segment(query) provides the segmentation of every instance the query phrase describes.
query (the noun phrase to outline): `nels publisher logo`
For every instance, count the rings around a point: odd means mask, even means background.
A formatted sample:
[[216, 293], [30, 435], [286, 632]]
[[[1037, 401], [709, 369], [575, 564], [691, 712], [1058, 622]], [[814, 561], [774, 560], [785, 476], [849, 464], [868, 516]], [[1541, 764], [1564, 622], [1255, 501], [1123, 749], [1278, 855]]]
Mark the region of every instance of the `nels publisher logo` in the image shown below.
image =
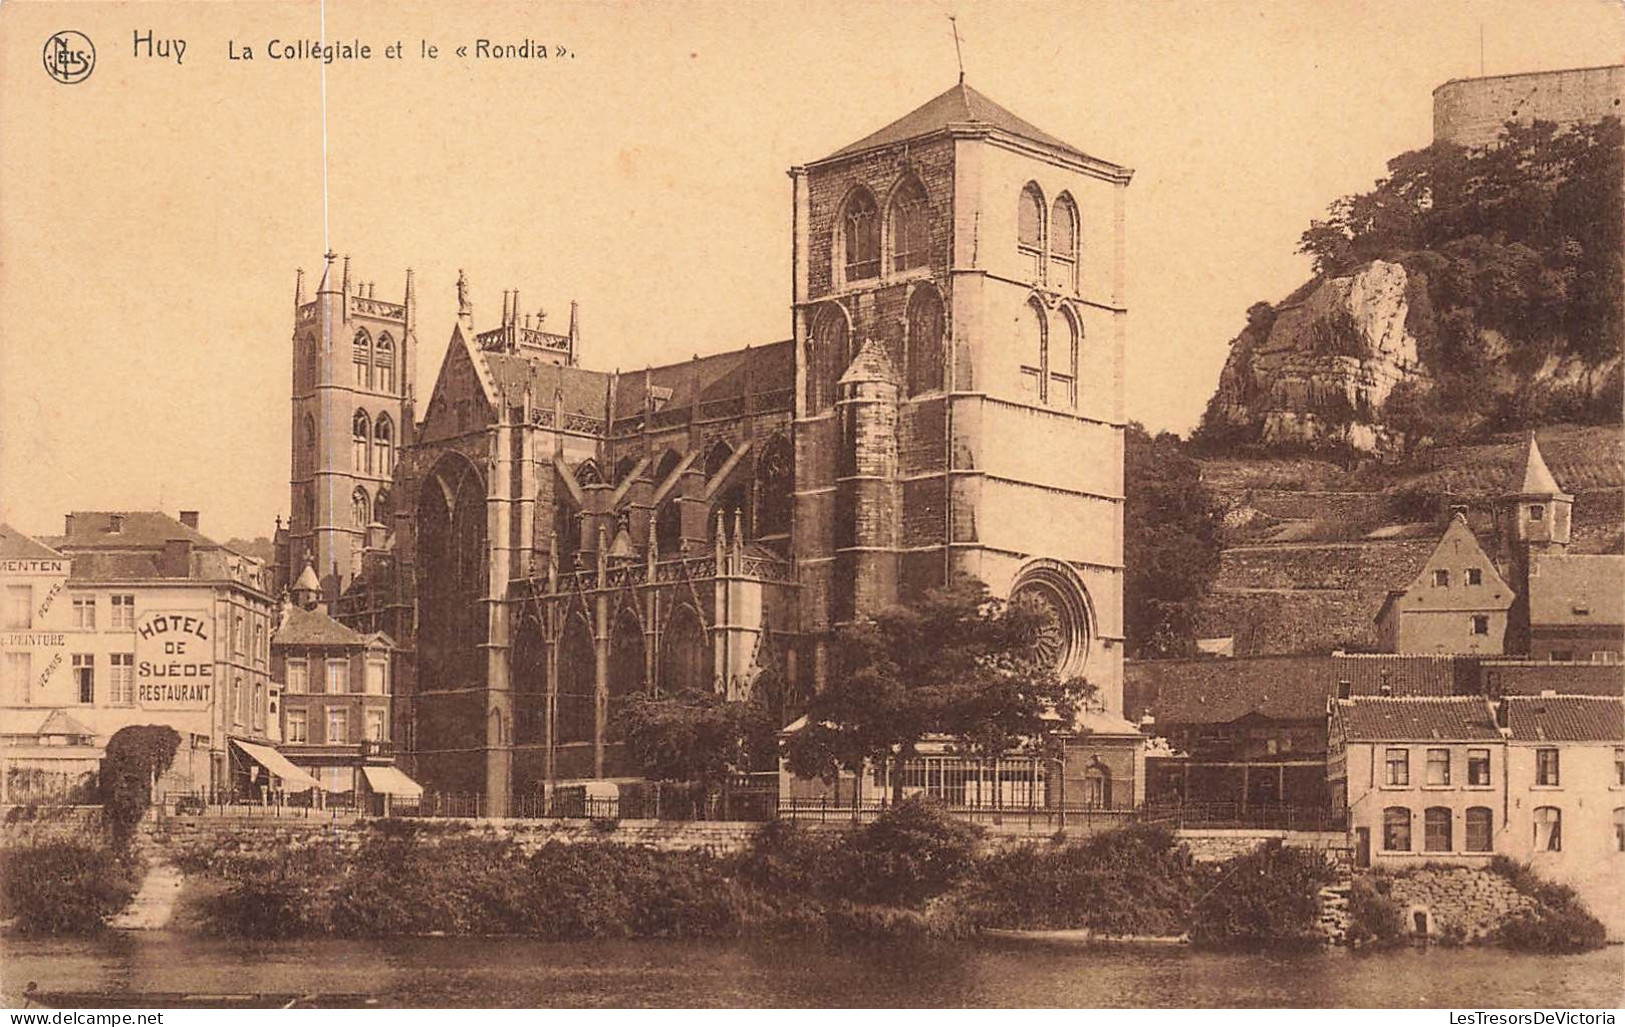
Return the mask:
[[66, 30], [55, 33], [46, 41], [43, 53], [44, 68], [52, 78], [63, 84], [74, 84], [88, 78], [95, 65], [95, 49], [88, 37], [77, 31]]

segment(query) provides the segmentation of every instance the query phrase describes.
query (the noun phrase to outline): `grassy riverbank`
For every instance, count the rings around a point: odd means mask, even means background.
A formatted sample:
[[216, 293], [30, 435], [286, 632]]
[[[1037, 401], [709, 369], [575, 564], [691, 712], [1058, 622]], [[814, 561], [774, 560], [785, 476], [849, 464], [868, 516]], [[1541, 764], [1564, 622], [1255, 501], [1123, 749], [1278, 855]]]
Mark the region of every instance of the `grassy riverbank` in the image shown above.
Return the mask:
[[86, 934], [104, 929], [108, 919], [129, 904], [141, 884], [144, 868], [138, 857], [104, 839], [91, 836], [78, 839], [52, 839], [6, 849], [0, 856], [0, 921], [9, 921], [17, 932], [31, 934]]

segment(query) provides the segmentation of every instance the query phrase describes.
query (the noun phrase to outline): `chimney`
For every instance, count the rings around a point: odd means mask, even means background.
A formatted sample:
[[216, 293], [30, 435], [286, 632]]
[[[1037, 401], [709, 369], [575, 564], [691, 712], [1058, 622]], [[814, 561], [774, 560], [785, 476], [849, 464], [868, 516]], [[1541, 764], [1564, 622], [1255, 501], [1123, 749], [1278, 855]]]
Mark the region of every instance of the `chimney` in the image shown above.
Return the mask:
[[67, 536], [72, 536], [74, 527], [74, 514], [68, 512], [64, 519], [64, 534]]
[[1348, 679], [1338, 680], [1337, 687], [1337, 699], [1351, 699], [1352, 683]]
[[121, 513], [114, 513], [110, 515], [110, 531], [115, 534], [123, 531], [125, 519], [125, 515]]
[[180, 538], [166, 540], [159, 568], [165, 578], [189, 578], [191, 569], [190, 562], [192, 543], [190, 539]]
[[183, 525], [195, 531], [199, 529], [199, 511], [193, 510], [182, 510], [179, 515], [179, 519]]

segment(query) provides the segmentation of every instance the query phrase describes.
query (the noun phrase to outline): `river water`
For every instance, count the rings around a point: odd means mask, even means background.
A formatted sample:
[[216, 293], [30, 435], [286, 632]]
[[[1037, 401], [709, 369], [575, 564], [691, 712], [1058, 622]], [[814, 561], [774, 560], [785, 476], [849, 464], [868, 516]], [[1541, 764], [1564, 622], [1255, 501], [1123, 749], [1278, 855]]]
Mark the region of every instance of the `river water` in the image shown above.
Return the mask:
[[37, 982], [41, 992], [97, 992], [367, 994], [386, 1006], [567, 1007], [909, 1007], [1116, 1006], [1139, 1007], [1617, 1007], [1625, 990], [1625, 950], [1618, 946], [1579, 956], [1530, 956], [1485, 949], [1408, 949], [1370, 954], [1333, 951], [1274, 954], [1117, 947], [1074, 949], [988, 943], [857, 945], [816, 941], [547, 943], [523, 940], [416, 939], [249, 942], [149, 931], [90, 939], [0, 939], [0, 996], [14, 1008], [27, 982]]

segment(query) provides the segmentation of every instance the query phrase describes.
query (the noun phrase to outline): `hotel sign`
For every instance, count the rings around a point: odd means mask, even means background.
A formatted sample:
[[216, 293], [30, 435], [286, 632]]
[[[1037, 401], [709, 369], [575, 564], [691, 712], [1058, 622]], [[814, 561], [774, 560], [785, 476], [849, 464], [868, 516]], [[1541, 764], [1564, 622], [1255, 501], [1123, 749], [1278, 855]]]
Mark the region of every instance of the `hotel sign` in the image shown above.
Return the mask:
[[211, 699], [214, 665], [212, 618], [194, 613], [168, 613], [150, 612], [138, 621], [136, 627], [136, 702], [143, 707], [183, 708], [207, 707]]

